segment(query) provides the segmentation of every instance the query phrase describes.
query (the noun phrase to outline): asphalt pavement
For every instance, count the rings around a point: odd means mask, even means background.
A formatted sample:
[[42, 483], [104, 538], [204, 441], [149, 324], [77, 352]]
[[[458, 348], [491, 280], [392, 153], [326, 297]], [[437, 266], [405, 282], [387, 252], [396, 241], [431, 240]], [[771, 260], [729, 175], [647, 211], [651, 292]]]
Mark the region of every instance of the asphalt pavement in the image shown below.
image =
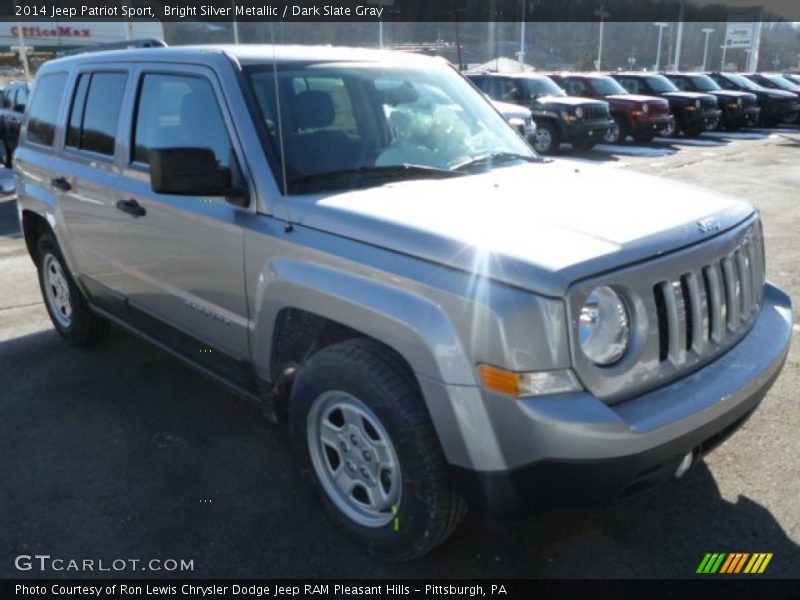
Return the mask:
[[[191, 573], [122, 571], [121, 576], [410, 578], [415, 577], [691, 577], [706, 552], [772, 552], [773, 558], [764, 577], [800, 577], [800, 434], [798, 324], [786, 370], [751, 421], [684, 478], [608, 507], [551, 511], [513, 521], [496, 521], [474, 513], [447, 543], [422, 559], [400, 565], [381, 563], [365, 556], [336, 530], [311, 492], [296, 475], [286, 432], [265, 422], [256, 408], [213, 384], [169, 356], [117, 328], [101, 346], [87, 350], [70, 349], [53, 330], [41, 302], [34, 269], [18, 231], [14, 195], [0, 196], [0, 530], [0, 577], [43, 576], [15, 569], [14, 558], [22, 554], [46, 554], [67, 559], [173, 559], [194, 561]], [[574, 158], [696, 183], [751, 200], [763, 212], [770, 278], [800, 300], [800, 131], [782, 130], [681, 141], [663, 140], [640, 151], [633, 146], [603, 147]], [[47, 572], [48, 576], [76, 576], [75, 572]], [[9, 174], [0, 170], [0, 185]]]

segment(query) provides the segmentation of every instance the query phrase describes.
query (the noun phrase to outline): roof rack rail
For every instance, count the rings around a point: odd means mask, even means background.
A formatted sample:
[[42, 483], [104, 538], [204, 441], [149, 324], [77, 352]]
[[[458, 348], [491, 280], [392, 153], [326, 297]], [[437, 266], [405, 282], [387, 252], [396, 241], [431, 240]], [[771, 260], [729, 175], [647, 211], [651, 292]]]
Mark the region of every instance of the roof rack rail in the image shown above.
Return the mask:
[[58, 53], [61, 56], [70, 56], [88, 53], [99, 52], [113, 50], [141, 48], [152, 48], [157, 47], [159, 48], [168, 47], [165, 41], [154, 38], [142, 38], [140, 39], [134, 39], [95, 45], [78, 47]]

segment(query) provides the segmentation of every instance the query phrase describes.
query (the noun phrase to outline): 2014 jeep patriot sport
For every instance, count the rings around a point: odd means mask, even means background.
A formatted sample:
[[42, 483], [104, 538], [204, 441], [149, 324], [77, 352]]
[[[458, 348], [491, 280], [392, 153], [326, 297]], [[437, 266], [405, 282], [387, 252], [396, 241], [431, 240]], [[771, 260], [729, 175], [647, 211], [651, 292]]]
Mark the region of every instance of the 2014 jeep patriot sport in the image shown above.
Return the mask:
[[551, 505], [609, 501], [682, 473], [742, 423], [758, 404], [782, 367], [791, 335], [790, 299], [766, 282], [760, 217], [749, 204], [683, 185], [655, 182], [646, 201], [639, 195], [649, 178], [568, 162], [543, 162], [474, 87], [441, 60], [400, 54], [337, 48], [235, 46], [136, 50], [89, 54], [52, 61], [40, 69], [14, 161], [23, 230], [54, 326], [69, 343], [88, 344], [98, 340], [113, 320], [263, 405], [273, 420], [288, 421], [301, 471], [312, 481], [333, 517], [377, 555], [398, 560], [417, 556], [443, 541], [461, 521], [467, 502], [505, 513]]

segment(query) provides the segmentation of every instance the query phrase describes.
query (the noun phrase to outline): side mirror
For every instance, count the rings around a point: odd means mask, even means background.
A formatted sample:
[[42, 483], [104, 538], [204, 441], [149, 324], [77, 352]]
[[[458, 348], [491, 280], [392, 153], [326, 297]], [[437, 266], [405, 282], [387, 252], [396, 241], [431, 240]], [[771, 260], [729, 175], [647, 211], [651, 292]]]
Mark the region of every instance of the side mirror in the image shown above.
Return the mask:
[[15, 104], [12, 110], [15, 112], [20, 113], [24, 113], [26, 106], [25, 104]]
[[[149, 150], [151, 188], [157, 193], [192, 196], [225, 196], [234, 204], [245, 206], [249, 204], [246, 188], [233, 182], [241, 179], [238, 173], [238, 166], [233, 169], [219, 166], [214, 152], [208, 148], [163, 148]], [[235, 166], [236, 162], [232, 154], [231, 164]]]

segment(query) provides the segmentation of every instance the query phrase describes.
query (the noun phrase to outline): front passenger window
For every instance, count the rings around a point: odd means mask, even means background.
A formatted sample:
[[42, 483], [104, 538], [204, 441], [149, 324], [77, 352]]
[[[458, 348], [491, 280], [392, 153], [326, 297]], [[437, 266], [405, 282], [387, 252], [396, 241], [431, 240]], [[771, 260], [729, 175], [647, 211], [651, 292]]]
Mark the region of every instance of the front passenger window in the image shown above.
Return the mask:
[[220, 167], [229, 167], [232, 146], [214, 91], [209, 81], [202, 77], [165, 74], [145, 74], [141, 85], [137, 105], [132, 161], [149, 165], [149, 150], [178, 147], [187, 148], [208, 148], [212, 150]]

